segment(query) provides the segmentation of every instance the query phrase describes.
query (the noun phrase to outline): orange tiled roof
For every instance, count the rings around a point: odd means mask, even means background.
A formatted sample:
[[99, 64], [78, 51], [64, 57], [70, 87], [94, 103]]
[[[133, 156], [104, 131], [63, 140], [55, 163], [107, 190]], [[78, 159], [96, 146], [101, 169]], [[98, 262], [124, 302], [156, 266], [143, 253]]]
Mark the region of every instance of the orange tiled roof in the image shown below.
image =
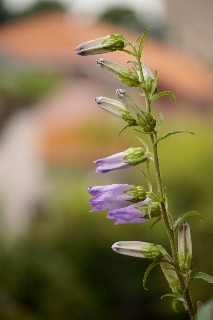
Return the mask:
[[[84, 41], [95, 38], [101, 37], [107, 34], [121, 33], [133, 40], [139, 35], [128, 31], [118, 26], [102, 22], [94, 22], [83, 17], [78, 17], [58, 12], [50, 12], [52, 13], [32, 16], [24, 19], [10, 22], [5, 25], [0, 27], [0, 42], [1, 46], [0, 53], [12, 59], [19, 59], [24, 61], [52, 65], [59, 67], [70, 67], [85, 64], [89, 69], [91, 58], [94, 62], [94, 57], [80, 57], [74, 54], [74, 50], [75, 46]], [[187, 56], [168, 46], [160, 43], [148, 37], [144, 48], [143, 59], [152, 70], [158, 70], [160, 84], [164, 89], [168, 89], [187, 100], [193, 101], [196, 103], [209, 103], [213, 101], [212, 95], [213, 79], [212, 73], [207, 69], [192, 56]], [[112, 59], [121, 63], [125, 63], [127, 58], [126, 53], [115, 53]], [[109, 54], [107, 57], [111, 58], [113, 54]]]

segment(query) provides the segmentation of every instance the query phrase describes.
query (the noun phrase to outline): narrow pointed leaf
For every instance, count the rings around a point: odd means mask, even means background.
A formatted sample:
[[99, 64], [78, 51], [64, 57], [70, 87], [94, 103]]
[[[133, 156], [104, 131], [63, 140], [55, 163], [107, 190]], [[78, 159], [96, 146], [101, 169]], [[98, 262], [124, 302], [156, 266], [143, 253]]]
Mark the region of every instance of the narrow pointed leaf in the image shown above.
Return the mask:
[[135, 39], [137, 40], [135, 40], [133, 45], [136, 46], [139, 41], [141, 38], [141, 36], [140, 36]]
[[166, 95], [170, 97], [173, 101], [175, 104], [176, 100], [175, 95], [173, 93], [169, 91], [163, 91], [161, 92], [156, 93], [152, 96], [152, 100], [155, 100], [163, 96], [167, 96]]
[[195, 274], [194, 278], [197, 279], [201, 279], [211, 284], [213, 284], [213, 276], [207, 274], [202, 272], [199, 272]]
[[178, 229], [177, 228], [183, 221], [192, 216], [196, 216], [202, 219], [203, 219], [202, 215], [199, 212], [195, 211], [188, 211], [188, 212], [184, 214], [179, 216], [177, 220], [175, 221], [174, 226], [174, 230]]
[[151, 270], [162, 261], [160, 260], [156, 260], [152, 262], [148, 267], [145, 272], [143, 279], [143, 286], [145, 290], [148, 290], [145, 286], [147, 278]]
[[172, 135], [182, 133], [190, 134], [194, 134], [193, 132], [184, 130], [176, 130], [171, 132], [170, 132], [160, 137], [159, 136], [158, 142], [159, 142], [171, 136]]
[[141, 37], [140, 44], [139, 42], [139, 47], [138, 52], [140, 58], [142, 53], [143, 48], [143, 44], [145, 39], [150, 27], [148, 27], [145, 31], [143, 35]]

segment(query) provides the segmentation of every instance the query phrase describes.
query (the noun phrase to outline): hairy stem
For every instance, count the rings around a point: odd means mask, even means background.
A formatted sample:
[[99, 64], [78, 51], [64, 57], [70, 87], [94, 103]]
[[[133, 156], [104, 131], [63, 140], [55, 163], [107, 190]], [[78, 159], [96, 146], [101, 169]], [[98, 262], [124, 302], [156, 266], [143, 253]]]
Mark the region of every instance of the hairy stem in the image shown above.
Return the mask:
[[[187, 306], [187, 310], [189, 314], [191, 320], [195, 320], [197, 319], [195, 311], [188, 286], [186, 285], [184, 276], [182, 274], [179, 266], [178, 257], [177, 244], [174, 230], [168, 213], [166, 207], [165, 203], [165, 199], [162, 182], [158, 152], [157, 141], [157, 133], [151, 133], [150, 136], [153, 151], [155, 170], [156, 182], [157, 186], [158, 194], [161, 200], [161, 207], [163, 220], [164, 224], [169, 240], [171, 248], [173, 261], [181, 287], [182, 295], [184, 299]], [[151, 112], [151, 108], [150, 104], [151, 104], [147, 93], [145, 92], [146, 105], [147, 109]]]

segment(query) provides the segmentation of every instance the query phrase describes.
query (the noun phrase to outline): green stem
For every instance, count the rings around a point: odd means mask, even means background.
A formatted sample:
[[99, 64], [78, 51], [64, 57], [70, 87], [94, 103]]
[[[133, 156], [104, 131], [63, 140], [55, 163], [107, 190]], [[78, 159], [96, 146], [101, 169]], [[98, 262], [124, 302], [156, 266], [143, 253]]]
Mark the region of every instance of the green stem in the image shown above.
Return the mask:
[[[171, 217], [167, 211], [165, 203], [165, 199], [162, 182], [159, 159], [158, 154], [157, 137], [157, 133], [153, 132], [154, 133], [150, 133], [150, 137], [153, 151], [155, 170], [156, 182], [157, 186], [158, 194], [161, 200], [161, 207], [164, 224], [169, 240], [171, 248], [174, 266], [178, 277], [181, 288], [182, 294], [183, 297], [187, 306], [187, 310], [189, 314], [191, 320], [196, 320], [197, 318], [192, 300], [190, 294], [189, 287], [188, 289], [188, 284], [185, 283], [185, 279], [181, 272], [179, 264], [178, 257], [177, 244], [175, 234], [173, 227], [173, 222]], [[140, 58], [141, 58], [138, 53], [134, 46], [135, 45], [131, 45], [136, 57], [138, 67], [139, 75], [140, 73], [139, 80], [142, 82], [144, 82], [143, 70], [141, 65]], [[151, 115], [151, 102], [148, 94], [145, 88], [143, 91], [145, 95], [146, 105], [146, 109]]]
[[[189, 288], [186, 285], [185, 280], [181, 273], [178, 260], [178, 256], [177, 245], [175, 234], [169, 215], [166, 208], [162, 182], [159, 159], [158, 154], [158, 149], [156, 141], [157, 141], [157, 134], [151, 132], [150, 137], [152, 145], [154, 161], [155, 169], [155, 173], [158, 192], [160, 199], [162, 199], [161, 204], [162, 215], [165, 227], [169, 240], [171, 248], [173, 260], [174, 264], [180, 284], [182, 292], [183, 297], [186, 303], [188, 312], [191, 320], [195, 320], [197, 319], [195, 311], [190, 294]], [[151, 104], [147, 93], [145, 92], [146, 105], [147, 109], [151, 111]]]

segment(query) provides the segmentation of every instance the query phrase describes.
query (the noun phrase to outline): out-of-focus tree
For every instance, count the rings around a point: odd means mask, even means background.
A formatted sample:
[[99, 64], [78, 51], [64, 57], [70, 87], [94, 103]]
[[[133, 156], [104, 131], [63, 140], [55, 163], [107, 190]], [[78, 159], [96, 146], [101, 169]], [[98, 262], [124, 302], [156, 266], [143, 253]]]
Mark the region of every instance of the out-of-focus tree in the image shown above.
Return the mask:
[[12, 16], [12, 14], [6, 9], [2, 0], [0, 0], [0, 24], [4, 23], [5, 22], [11, 18]]
[[38, 1], [30, 6], [30, 7], [19, 12], [10, 12], [5, 6], [3, 2], [3, 0], [0, 0], [0, 24], [1, 24], [9, 20], [14, 19], [20, 18], [24, 16], [32, 15], [38, 13], [46, 12], [54, 10], [61, 11], [66, 11], [67, 9], [66, 5], [56, 0], [57, 1], [46, 0], [42, 0]]
[[157, 20], [154, 21], [148, 17], [146, 17], [144, 13], [139, 17], [134, 10], [133, 10], [127, 6], [126, 7], [122, 6], [113, 6], [105, 11], [100, 15], [100, 19], [103, 20], [111, 22], [136, 31], [143, 32], [149, 26], [151, 26], [149, 34], [154, 37], [158, 39], [163, 40], [166, 38], [166, 27], [164, 23], [160, 20], [157, 22]]
[[22, 12], [21, 16], [25, 16], [38, 13], [46, 12], [54, 10], [61, 11], [66, 11], [66, 7], [65, 4], [60, 3], [62, 2], [56, 1], [45, 0], [41, 0], [35, 3], [30, 7]]

